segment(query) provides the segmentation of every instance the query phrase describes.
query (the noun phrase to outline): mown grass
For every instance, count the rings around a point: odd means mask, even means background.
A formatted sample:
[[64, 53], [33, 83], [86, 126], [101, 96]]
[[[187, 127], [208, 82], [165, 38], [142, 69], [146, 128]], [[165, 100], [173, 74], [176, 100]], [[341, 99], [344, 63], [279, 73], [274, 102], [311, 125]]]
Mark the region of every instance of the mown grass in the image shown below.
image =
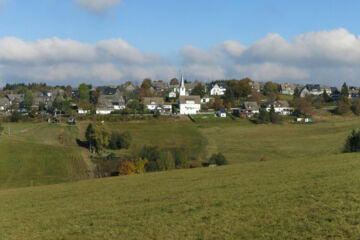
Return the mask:
[[305, 158], [294, 161], [283, 160], [264, 162], [250, 162], [215, 168], [184, 170], [94, 180], [40, 187], [0, 191], [0, 216], [1, 238], [8, 239], [227, 239], [358, 239], [360, 235], [360, 170], [360, 154], [345, 154], [328, 157]]
[[88, 178], [87, 169], [80, 152], [76, 145], [75, 138], [78, 129], [64, 125], [55, 125], [44, 123], [19, 123], [4, 125], [10, 128], [10, 136], [7, 135], [8, 131], [0, 137], [0, 189], [5, 188], [42, 185], [72, 181]]
[[[310, 124], [255, 125], [246, 120], [203, 122], [199, 123], [183, 122], [168, 122], [114, 123], [110, 129], [130, 130], [136, 144], [162, 144], [166, 146], [189, 144], [199, 139], [206, 141], [208, 154], [221, 151], [227, 157], [231, 164], [223, 167], [181, 170], [111, 178], [28, 188], [0, 190], [0, 238], [9, 239], [207, 239], [360, 239], [360, 153], [343, 154], [341, 151], [346, 138], [353, 128], [359, 128], [359, 118], [338, 119]], [[269, 161], [259, 161], [264, 155]], [[183, 140], [176, 142], [183, 135]]]
[[[106, 128], [110, 131], [129, 131], [132, 137], [132, 145], [128, 152], [129, 152], [142, 147], [145, 145], [157, 146], [161, 148], [184, 148], [188, 150], [190, 154], [194, 159], [198, 158], [200, 159], [205, 157], [206, 145], [206, 140], [202, 135], [196, 125], [195, 125], [188, 121], [142, 121], [138, 122], [105, 122]], [[83, 122], [79, 125], [80, 129], [80, 135], [83, 137], [85, 133], [88, 122]], [[113, 151], [117, 153], [123, 153], [124, 149], [120, 151]]]

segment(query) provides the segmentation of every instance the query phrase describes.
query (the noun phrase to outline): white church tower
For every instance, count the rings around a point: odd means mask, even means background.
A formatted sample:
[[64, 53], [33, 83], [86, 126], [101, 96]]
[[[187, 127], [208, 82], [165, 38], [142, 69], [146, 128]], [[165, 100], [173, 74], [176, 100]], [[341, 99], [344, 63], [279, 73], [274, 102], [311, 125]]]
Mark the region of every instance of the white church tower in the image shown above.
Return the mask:
[[185, 86], [183, 74], [182, 74], [181, 78], [181, 82], [179, 90], [179, 96], [186, 96], [186, 88]]

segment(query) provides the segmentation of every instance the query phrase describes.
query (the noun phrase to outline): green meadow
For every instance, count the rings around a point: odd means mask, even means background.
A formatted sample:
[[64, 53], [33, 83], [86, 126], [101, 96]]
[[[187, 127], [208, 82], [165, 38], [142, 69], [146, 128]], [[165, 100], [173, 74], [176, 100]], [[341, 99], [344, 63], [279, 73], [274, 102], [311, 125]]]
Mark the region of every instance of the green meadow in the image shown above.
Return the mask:
[[[196, 123], [184, 121], [160, 121], [105, 123], [109, 129], [122, 131], [129, 130], [133, 137], [133, 148], [143, 145], [159, 145], [163, 147], [182, 146], [203, 154], [202, 158], [221, 151], [231, 163], [223, 167], [191, 169], [98, 179], [79, 180], [87, 178], [84, 151], [74, 143], [77, 137], [82, 139], [87, 123], [83, 122], [73, 127], [64, 125], [30, 124], [26, 125], [16, 124], [12, 126], [13, 136], [0, 136], [0, 239], [213, 239], [360, 239], [360, 153], [342, 154], [343, 145], [351, 130], [360, 128], [359, 118], [336, 118], [315, 121], [312, 125], [285, 123], [277, 125], [256, 125], [246, 120], [223, 120], [197, 119]], [[26, 187], [32, 182], [34, 187]]]

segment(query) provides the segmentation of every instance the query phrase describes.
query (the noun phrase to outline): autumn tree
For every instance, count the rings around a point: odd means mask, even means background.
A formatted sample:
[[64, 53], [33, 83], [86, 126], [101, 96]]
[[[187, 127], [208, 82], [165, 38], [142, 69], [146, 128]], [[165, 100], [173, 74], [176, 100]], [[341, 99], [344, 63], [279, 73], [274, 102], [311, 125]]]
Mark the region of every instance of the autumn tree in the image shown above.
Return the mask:
[[135, 173], [140, 174], [145, 173], [146, 169], [146, 165], [148, 162], [148, 161], [145, 157], [145, 159], [140, 158], [136, 158], [133, 162], [135, 169]]
[[264, 94], [270, 98], [272, 100], [276, 99], [276, 97], [279, 93], [278, 87], [279, 88], [277, 84], [270, 81], [269, 81], [265, 83], [264, 90]]
[[134, 164], [130, 161], [120, 161], [119, 164], [119, 175], [131, 175], [135, 173], [135, 168]]
[[170, 85], [179, 85], [179, 82], [177, 78], [172, 78], [170, 81]]
[[335, 112], [340, 115], [344, 115], [348, 113], [350, 110], [350, 106], [348, 102], [344, 101], [338, 101], [337, 104]]
[[311, 116], [312, 112], [312, 105], [310, 101], [309, 101], [305, 98], [297, 98], [293, 100], [294, 110], [294, 115], [297, 116]]

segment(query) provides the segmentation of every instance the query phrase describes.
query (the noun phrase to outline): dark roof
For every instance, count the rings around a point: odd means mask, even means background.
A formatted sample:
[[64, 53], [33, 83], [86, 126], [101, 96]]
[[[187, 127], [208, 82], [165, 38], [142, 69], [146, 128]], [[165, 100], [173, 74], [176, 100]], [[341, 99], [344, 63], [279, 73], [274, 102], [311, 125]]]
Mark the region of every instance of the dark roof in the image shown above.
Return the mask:
[[319, 84], [307, 84], [305, 87], [310, 91], [321, 91], [321, 88]]
[[258, 104], [255, 102], [254, 102], [247, 101], [243, 103], [243, 108], [247, 110], [259, 110]]
[[159, 97], [144, 97], [143, 101], [145, 105], [163, 105], [164, 103], [164, 99]]
[[118, 89], [116, 87], [102, 86], [104, 87], [100, 87], [100, 90], [106, 95], [115, 95]]
[[226, 113], [225, 108], [219, 108], [219, 112], [222, 113]]
[[196, 105], [197, 104], [200, 104], [200, 96], [180, 96], [180, 104], [186, 104], [187, 101], [194, 101]]

